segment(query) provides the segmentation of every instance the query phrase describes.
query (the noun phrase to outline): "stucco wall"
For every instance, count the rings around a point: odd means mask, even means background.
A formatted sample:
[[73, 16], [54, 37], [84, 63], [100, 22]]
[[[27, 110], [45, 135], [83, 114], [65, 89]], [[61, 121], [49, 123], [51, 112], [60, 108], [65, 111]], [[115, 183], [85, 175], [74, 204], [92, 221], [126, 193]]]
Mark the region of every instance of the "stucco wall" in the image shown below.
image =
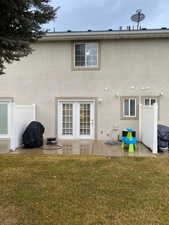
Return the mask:
[[[130, 96], [159, 95], [162, 90], [165, 96], [160, 97], [160, 122], [169, 125], [169, 39], [153, 40], [149, 40], [105, 40], [100, 42], [101, 52], [101, 69], [96, 71], [72, 71], [71, 58], [71, 50], [72, 42], [68, 41], [62, 42], [40, 42], [33, 46], [35, 50], [32, 55], [25, 58], [20, 61], [7, 66], [6, 75], [0, 76], [0, 97], [13, 97], [17, 104], [30, 104], [35, 103], [37, 106], [37, 114], [38, 120], [44, 124], [46, 128], [45, 136], [54, 136], [56, 132], [56, 118], [55, 101], [56, 97], [91, 97], [102, 98], [103, 102], [97, 106], [97, 135], [98, 139], [110, 139], [108, 135], [112, 136], [112, 128], [118, 127], [119, 131], [123, 128], [130, 127], [138, 130], [138, 121], [120, 120], [120, 97], [115, 96], [117, 92], [121, 96]], [[150, 90], [141, 90], [142, 87], [150, 87]], [[114, 132], [115, 137], [118, 132]], [[107, 91], [103, 90], [108, 87]], [[134, 89], [131, 88], [133, 85]]]

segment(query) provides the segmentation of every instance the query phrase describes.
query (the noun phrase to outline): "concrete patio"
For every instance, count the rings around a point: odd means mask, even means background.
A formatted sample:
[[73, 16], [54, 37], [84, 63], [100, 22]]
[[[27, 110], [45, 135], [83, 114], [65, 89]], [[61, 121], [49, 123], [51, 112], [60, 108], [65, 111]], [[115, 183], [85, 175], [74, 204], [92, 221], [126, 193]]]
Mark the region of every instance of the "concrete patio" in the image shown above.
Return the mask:
[[9, 153], [10, 145], [10, 141], [8, 140], [0, 140], [0, 154], [4, 154]]
[[[9, 141], [1, 140], [0, 143], [0, 154], [46, 154], [67, 155], [91, 155], [111, 157], [126, 157], [130, 156], [139, 157], [154, 157], [154, 156], [151, 151], [142, 144], [140, 143], [137, 144], [137, 149], [134, 153], [130, 153], [126, 150], [128, 149], [122, 150], [121, 148], [121, 144], [109, 145], [103, 143], [105, 142], [101, 141], [61, 141], [58, 143], [62, 145], [62, 148], [57, 148], [54, 146], [45, 146], [45, 144], [42, 148], [30, 149], [26, 149], [20, 148], [15, 151], [16, 152], [11, 152], [10, 149]], [[157, 155], [160, 157], [168, 157], [169, 153], [167, 151], [166, 153], [161, 153]]]
[[43, 148], [35, 149], [22, 149], [22, 148], [15, 150], [17, 151], [12, 154], [47, 154], [68, 155], [86, 155], [107, 156], [114, 157], [133, 156], [148, 157], [152, 157], [153, 155], [145, 146], [139, 143], [137, 146], [137, 150], [133, 153], [128, 153], [128, 151], [126, 150], [122, 150], [120, 144], [110, 145], [104, 144], [104, 142], [100, 141], [61, 141], [59, 142], [63, 147], [59, 149], [55, 148], [57, 147], [44, 146]]

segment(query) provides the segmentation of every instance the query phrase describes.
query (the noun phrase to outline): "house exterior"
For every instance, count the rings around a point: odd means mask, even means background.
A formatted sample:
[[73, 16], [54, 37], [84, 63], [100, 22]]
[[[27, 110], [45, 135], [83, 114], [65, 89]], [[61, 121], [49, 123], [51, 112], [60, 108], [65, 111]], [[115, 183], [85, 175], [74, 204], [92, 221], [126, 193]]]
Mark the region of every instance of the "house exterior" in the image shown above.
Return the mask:
[[31, 55], [7, 66], [6, 74], [0, 77], [0, 137], [10, 138], [9, 131], [10, 120], [8, 103], [13, 101], [17, 104], [36, 104], [37, 113], [36, 111], [37, 120], [41, 122], [45, 127], [45, 137], [51, 137], [56, 136], [60, 139], [81, 139], [104, 140], [117, 137], [123, 128], [132, 128], [136, 130], [138, 135], [139, 125], [139, 104], [151, 105], [157, 102], [159, 106], [159, 122], [169, 126], [169, 30], [159, 29], [161, 30], [119, 31], [105, 31], [67, 32], [49, 33], [31, 47], [35, 50]]

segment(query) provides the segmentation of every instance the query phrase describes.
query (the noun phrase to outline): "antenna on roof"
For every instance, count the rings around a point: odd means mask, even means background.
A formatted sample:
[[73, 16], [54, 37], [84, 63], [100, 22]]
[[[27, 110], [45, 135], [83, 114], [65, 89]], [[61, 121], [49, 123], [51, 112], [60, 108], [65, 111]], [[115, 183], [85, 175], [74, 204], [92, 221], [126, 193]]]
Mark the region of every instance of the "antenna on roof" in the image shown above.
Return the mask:
[[137, 31], [139, 28], [140, 22], [144, 20], [146, 16], [144, 16], [146, 15], [142, 13], [142, 9], [138, 9], [136, 12], [136, 14], [132, 15], [131, 18], [132, 21], [137, 23]]

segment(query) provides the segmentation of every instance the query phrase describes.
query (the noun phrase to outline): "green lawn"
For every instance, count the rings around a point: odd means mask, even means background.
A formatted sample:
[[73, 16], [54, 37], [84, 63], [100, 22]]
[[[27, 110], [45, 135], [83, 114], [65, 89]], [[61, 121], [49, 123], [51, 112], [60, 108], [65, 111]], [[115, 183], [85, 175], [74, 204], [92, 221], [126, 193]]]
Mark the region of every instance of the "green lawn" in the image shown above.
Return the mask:
[[4, 155], [0, 157], [0, 224], [3, 225], [99, 225], [169, 225], [169, 159], [149, 158], [114, 158], [110, 159], [96, 157], [54, 156], [44, 156]]

